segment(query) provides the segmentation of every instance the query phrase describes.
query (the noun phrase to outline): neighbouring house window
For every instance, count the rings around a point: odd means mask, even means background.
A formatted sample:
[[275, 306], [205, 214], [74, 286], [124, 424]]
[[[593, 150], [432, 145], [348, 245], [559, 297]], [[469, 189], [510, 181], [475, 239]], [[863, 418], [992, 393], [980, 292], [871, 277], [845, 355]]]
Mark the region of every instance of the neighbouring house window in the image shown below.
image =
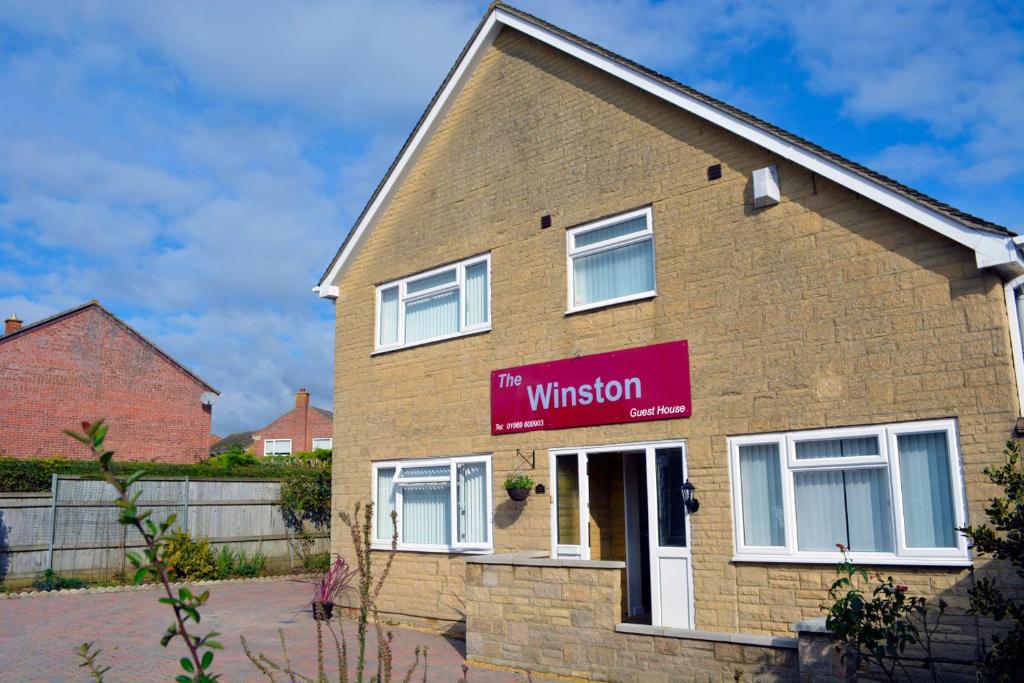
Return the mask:
[[332, 450], [332, 437], [322, 437], [320, 438], [314, 438], [312, 441], [312, 449], [315, 450], [319, 449]]
[[381, 351], [416, 345], [490, 329], [490, 258], [488, 254], [382, 285], [377, 287], [377, 322], [375, 349]]
[[736, 559], [824, 562], [835, 562], [838, 557], [837, 543], [847, 547], [857, 563], [966, 564], [970, 561], [965, 538], [954, 530], [966, 523], [966, 519], [955, 420], [937, 420], [857, 428], [835, 429], [737, 437], [729, 439], [734, 509]]
[[264, 439], [264, 456], [270, 456], [291, 455], [292, 451], [292, 439]]
[[491, 550], [492, 546], [491, 533], [492, 495], [490, 469], [490, 456], [471, 456], [459, 458], [379, 462], [373, 465], [374, 479], [373, 491], [375, 507], [373, 536], [375, 546], [389, 547], [394, 529], [391, 518], [392, 512], [397, 512], [398, 548], [404, 550], [449, 551]]
[[569, 303], [570, 312], [652, 296], [656, 294], [652, 210], [647, 207], [570, 229], [567, 234]]

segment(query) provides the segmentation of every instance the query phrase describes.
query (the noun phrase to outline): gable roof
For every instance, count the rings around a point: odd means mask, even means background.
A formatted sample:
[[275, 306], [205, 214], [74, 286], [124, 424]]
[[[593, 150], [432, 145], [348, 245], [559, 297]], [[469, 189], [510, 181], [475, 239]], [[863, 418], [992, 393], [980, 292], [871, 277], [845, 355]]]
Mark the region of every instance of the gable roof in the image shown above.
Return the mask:
[[171, 356], [147, 338], [107, 309], [94, 299], [77, 306], [25, 325], [16, 330], [9, 333], [0, 335], [0, 345], [11, 339], [31, 332], [90, 308], [95, 308], [111, 318], [130, 333], [178, 368], [212, 393], [220, 394], [221, 393], [191, 370]]
[[774, 153], [882, 205], [975, 251], [978, 268], [992, 267], [1008, 277], [1024, 275], [1024, 263], [1011, 230], [958, 209], [687, 86], [514, 7], [497, 2], [490, 7], [362, 211], [313, 291], [323, 298], [336, 298], [339, 293], [337, 282], [396, 193], [397, 188], [476, 67], [482, 55], [504, 27], [517, 30], [734, 133]]
[[235, 432], [212, 444], [209, 448], [210, 455], [218, 455], [235, 445], [240, 445], [245, 450], [254, 443], [253, 437], [254, 431]]

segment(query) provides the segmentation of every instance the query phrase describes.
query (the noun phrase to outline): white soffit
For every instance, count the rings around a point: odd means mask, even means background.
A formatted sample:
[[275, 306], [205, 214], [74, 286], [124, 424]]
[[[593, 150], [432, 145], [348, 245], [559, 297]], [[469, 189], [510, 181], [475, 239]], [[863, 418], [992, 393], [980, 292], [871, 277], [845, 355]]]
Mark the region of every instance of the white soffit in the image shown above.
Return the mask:
[[864, 176], [782, 138], [773, 133], [667, 85], [648, 75], [592, 50], [550, 30], [496, 7], [492, 10], [408, 145], [323, 279], [314, 291], [324, 298], [336, 298], [339, 294], [337, 281], [364, 242], [380, 214], [389, 203], [408, 170], [416, 161], [422, 148], [468, 80], [483, 54], [504, 26], [508, 26], [696, 115], [846, 188], [878, 203], [975, 251], [978, 268], [995, 267], [1014, 275], [1024, 274], [1024, 265], [1013, 238], [970, 228]]

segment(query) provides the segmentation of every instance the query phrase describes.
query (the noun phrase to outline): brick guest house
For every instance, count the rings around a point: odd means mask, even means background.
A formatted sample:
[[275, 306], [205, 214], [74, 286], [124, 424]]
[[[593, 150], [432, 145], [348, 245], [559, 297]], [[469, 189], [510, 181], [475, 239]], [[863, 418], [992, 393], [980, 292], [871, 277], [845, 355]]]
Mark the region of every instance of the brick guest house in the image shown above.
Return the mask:
[[[379, 606], [387, 619], [466, 635], [470, 660], [609, 680], [732, 679], [735, 673], [781, 679], [831, 675], [830, 663], [813, 660], [816, 624], [792, 625], [820, 616], [842, 542], [858, 563], [897, 575], [917, 593], [947, 599], [952, 613], [944, 653], [971, 660], [982, 626], [964, 614], [967, 585], [993, 567], [972, 555], [956, 526], [980, 521], [990, 494], [982, 468], [1001, 462], [1001, 449], [1021, 412], [1020, 292], [1024, 263], [1010, 230], [966, 214], [513, 8], [492, 6], [315, 289], [337, 312], [334, 509], [374, 500], [376, 548], [388, 547], [391, 511], [397, 511], [399, 553]], [[522, 472], [538, 484], [525, 501], [512, 500], [502, 488], [507, 475]], [[351, 557], [349, 535], [335, 527], [333, 551]]]
[[84, 304], [24, 326], [13, 314], [5, 323], [5, 332], [0, 338], [0, 456], [22, 458], [45, 457], [87, 458], [80, 448], [71, 447], [63, 430], [76, 427], [83, 419], [106, 418], [112, 429], [107, 443], [125, 460], [194, 463], [208, 456], [212, 406], [219, 392], [94, 300]]

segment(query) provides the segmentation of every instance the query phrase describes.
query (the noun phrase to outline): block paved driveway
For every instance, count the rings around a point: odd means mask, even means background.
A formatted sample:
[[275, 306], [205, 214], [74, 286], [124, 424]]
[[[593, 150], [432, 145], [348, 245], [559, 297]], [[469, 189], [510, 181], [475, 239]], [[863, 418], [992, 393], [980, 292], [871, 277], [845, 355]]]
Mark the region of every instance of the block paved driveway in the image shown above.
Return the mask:
[[[181, 672], [177, 661], [185, 652], [180, 638], [164, 649], [158, 640], [173, 618], [168, 606], [157, 603], [158, 590], [112, 593], [56, 594], [14, 599], [0, 599], [0, 681], [20, 683], [90, 681], [74, 651], [81, 642], [92, 641], [104, 649], [100, 663], [113, 667], [106, 677], [107, 683], [170, 682]], [[302, 579], [210, 584], [211, 598], [202, 611], [201, 634], [211, 630], [220, 631], [224, 650], [216, 653], [214, 672], [222, 674], [221, 681], [267, 681], [246, 659], [238, 637], [244, 634], [253, 651], [262, 652], [279, 662], [278, 628], [284, 629], [292, 664], [299, 673], [316, 677], [316, 630], [309, 609], [310, 585]], [[454, 682], [460, 677], [464, 654], [463, 641], [393, 627], [394, 681], [401, 683], [417, 645], [429, 647], [427, 681]], [[526, 674], [470, 667], [469, 682], [527, 683]], [[344, 622], [352, 661], [356, 630], [353, 622]], [[328, 665], [335, 661], [333, 642], [328, 638]], [[412, 681], [422, 681], [422, 663]], [[371, 641], [367, 651], [376, 652]], [[545, 679], [533, 677], [539, 683]]]

